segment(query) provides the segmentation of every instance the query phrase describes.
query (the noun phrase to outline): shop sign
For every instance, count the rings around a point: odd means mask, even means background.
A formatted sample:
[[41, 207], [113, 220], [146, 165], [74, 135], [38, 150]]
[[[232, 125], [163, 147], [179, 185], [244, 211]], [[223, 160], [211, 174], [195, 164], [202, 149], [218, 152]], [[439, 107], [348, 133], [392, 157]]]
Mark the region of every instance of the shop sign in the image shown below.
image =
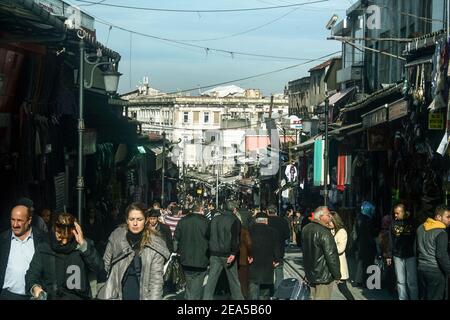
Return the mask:
[[387, 105], [380, 108], [376, 109], [369, 113], [363, 115], [362, 118], [363, 127], [366, 128], [372, 127], [383, 123], [388, 121], [387, 120], [388, 111], [387, 106]]
[[389, 105], [389, 121], [392, 121], [400, 118], [407, 115], [408, 113], [408, 102], [405, 100], [400, 100]]
[[83, 151], [84, 155], [91, 155], [96, 153], [97, 134], [96, 130], [92, 129], [86, 129], [84, 133], [83, 134], [84, 145], [83, 146]]
[[444, 128], [444, 114], [442, 113], [429, 113], [428, 124], [428, 129], [431, 130], [443, 130]]

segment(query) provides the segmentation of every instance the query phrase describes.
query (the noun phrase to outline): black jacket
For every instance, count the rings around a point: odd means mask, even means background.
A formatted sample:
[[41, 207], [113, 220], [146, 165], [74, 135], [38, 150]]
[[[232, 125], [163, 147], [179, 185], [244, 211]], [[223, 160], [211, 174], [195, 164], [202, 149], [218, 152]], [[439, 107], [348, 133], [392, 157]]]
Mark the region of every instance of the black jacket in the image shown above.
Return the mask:
[[249, 268], [249, 277], [250, 281], [259, 284], [273, 284], [274, 278], [274, 273], [273, 262], [281, 262], [282, 257], [278, 243], [279, 241], [277, 231], [268, 225], [256, 223], [249, 230], [252, 241], [252, 253], [253, 261]]
[[356, 221], [356, 232], [355, 249], [357, 252], [357, 258], [365, 261], [369, 261], [373, 262], [376, 255], [376, 241], [375, 243], [376, 232], [374, 226], [373, 221], [365, 215], [359, 214]]
[[389, 255], [401, 258], [408, 258], [414, 256], [414, 245], [416, 230], [416, 228], [410, 220], [395, 220], [391, 223], [389, 236], [390, 236], [389, 246], [390, 251]]
[[[0, 292], [3, 287], [6, 270], [8, 262], [11, 245], [12, 230], [8, 230], [0, 234]], [[40, 243], [48, 241], [48, 236], [43, 233], [37, 229], [34, 228], [32, 229], [35, 251]]]
[[328, 228], [314, 221], [306, 225], [302, 232], [303, 258], [304, 268], [307, 280], [313, 285], [320, 284], [328, 284], [336, 280], [340, 280], [341, 278], [339, 257], [336, 244], [333, 236]]
[[289, 240], [290, 236], [290, 229], [289, 224], [287, 220], [281, 217], [277, 216], [269, 216], [268, 221], [268, 225], [273, 228], [278, 232], [278, 239], [279, 249], [281, 253], [282, 257], [284, 257], [285, 251], [286, 240]]
[[[40, 286], [47, 292], [49, 300], [79, 300], [91, 298], [90, 285], [88, 275], [89, 271], [96, 273], [100, 273], [104, 268], [104, 264], [103, 260], [96, 250], [91, 240], [86, 239], [87, 245], [87, 250], [83, 252], [77, 249], [65, 254], [55, 252], [49, 243], [41, 243], [37, 248], [25, 277], [26, 287], [26, 292], [30, 292], [30, 289], [36, 284]], [[79, 273], [80, 280], [78, 288], [71, 288], [67, 285], [75, 285]]]
[[178, 223], [174, 233], [175, 247], [176, 252], [180, 255], [180, 262], [184, 267], [199, 268], [206, 268], [209, 263], [208, 243], [209, 239], [209, 222], [204, 216], [193, 213], [182, 218]]
[[171, 253], [174, 252], [173, 240], [171, 231], [169, 227], [165, 224], [158, 222], [156, 229], [161, 235], [166, 244], [167, 247]]
[[241, 227], [239, 219], [230, 212], [226, 211], [224, 212], [218, 212], [215, 216], [211, 222], [211, 230], [209, 243], [209, 247], [211, 256], [228, 257], [229, 255], [233, 255], [237, 256], [239, 251], [240, 229]]

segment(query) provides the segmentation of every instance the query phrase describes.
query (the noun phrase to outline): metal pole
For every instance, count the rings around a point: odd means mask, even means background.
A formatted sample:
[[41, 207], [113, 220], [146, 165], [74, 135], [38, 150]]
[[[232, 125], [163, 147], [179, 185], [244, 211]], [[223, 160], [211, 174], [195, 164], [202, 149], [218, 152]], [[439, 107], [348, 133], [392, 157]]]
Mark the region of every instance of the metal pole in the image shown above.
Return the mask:
[[282, 177], [282, 157], [279, 158], [281, 158], [279, 161], [279, 170], [278, 185], [279, 189], [278, 200], [278, 215], [281, 215], [281, 211], [282, 195], [282, 189], [281, 185]]
[[79, 108], [78, 131], [78, 169], [77, 186], [76, 184], [77, 192], [77, 217], [80, 225], [83, 225], [83, 216], [84, 186], [83, 167], [84, 165], [83, 160], [84, 160], [83, 153], [83, 136], [85, 128], [84, 119], [84, 64], [85, 46], [84, 41], [82, 38], [79, 45], [80, 53], [79, 80]]
[[163, 140], [163, 144], [162, 161], [162, 165], [161, 184], [161, 207], [164, 207], [164, 194], [165, 170], [165, 146], [166, 134], [164, 131], [162, 134]]
[[325, 137], [324, 158], [324, 205], [327, 206], [328, 204], [328, 185], [329, 157], [328, 153], [329, 149], [328, 142], [328, 113], [329, 101], [328, 97], [326, 97], [325, 102]]
[[219, 164], [217, 160], [216, 167], [216, 172], [217, 170], [216, 177], [216, 210], [220, 209], [219, 208], [219, 169], [218, 164]]
[[446, 19], [446, 24], [447, 38], [447, 42], [450, 36], [450, 18], [449, 20], [450, 16], [450, 0], [447, 0], [447, 4]]

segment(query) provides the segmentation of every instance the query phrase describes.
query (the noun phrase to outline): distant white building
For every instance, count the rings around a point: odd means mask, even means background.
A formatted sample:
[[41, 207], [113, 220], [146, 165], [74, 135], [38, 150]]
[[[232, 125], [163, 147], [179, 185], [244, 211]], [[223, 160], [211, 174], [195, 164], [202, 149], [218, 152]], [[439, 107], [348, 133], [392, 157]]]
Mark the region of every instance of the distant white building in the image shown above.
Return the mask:
[[[213, 153], [213, 157], [217, 157], [218, 150], [211, 151], [210, 145], [218, 141], [211, 137], [220, 135], [221, 145], [220, 156], [234, 158], [245, 143], [245, 129], [265, 129], [265, 120], [269, 115], [271, 97], [263, 97], [258, 89], [244, 89], [237, 86], [231, 86], [219, 87], [203, 92], [201, 96], [175, 95], [168, 95], [150, 87], [146, 77], [141, 85], [136, 90], [120, 97], [127, 101], [128, 116], [142, 123], [142, 129], [144, 133], [160, 134], [164, 131], [168, 139], [174, 142], [180, 141], [179, 148], [187, 151], [182, 153], [179, 161], [204, 171], [211, 166], [211, 160], [205, 159], [204, 155]], [[278, 119], [281, 124], [281, 118], [288, 115], [288, 100], [281, 96], [274, 96], [272, 110], [272, 118]], [[231, 169], [226, 164], [222, 170], [224, 174]]]

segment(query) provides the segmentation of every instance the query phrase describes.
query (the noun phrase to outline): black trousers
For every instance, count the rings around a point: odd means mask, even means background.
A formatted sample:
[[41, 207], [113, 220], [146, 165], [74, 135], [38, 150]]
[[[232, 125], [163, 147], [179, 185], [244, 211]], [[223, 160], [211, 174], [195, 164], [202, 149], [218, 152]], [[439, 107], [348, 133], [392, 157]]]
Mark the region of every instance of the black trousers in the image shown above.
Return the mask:
[[16, 294], [9, 291], [5, 289], [2, 289], [0, 293], [0, 300], [30, 300], [31, 296], [25, 295]]
[[418, 270], [419, 295], [420, 300], [444, 300], [446, 291], [447, 279], [445, 275], [441, 272], [432, 271], [424, 270]]
[[341, 293], [346, 299], [347, 300], [355, 300], [352, 294], [348, 288], [345, 280], [341, 280], [341, 282], [337, 284], [338, 289]]

